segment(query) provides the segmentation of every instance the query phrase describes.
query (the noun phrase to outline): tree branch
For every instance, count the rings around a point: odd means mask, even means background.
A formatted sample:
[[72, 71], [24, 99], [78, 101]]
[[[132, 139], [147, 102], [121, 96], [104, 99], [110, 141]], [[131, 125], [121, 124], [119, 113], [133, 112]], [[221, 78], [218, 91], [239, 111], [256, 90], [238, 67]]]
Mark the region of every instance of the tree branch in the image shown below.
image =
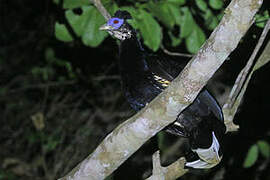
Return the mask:
[[103, 5], [100, 0], [92, 0], [94, 4], [102, 15], [103, 15], [106, 20], [108, 20], [112, 17], [111, 16], [108, 12]]
[[254, 61], [256, 56], [264, 41], [269, 30], [270, 26], [270, 24], [268, 23], [267, 23], [260, 37], [259, 41], [256, 46], [253, 52], [246, 65], [242, 70], [238, 76], [235, 83], [233, 88], [231, 92], [229, 100], [230, 100], [230, 104], [228, 104], [230, 108], [232, 107], [235, 101], [241, 90], [249, 72], [250, 72], [252, 65], [254, 65]]
[[164, 51], [163, 52], [169, 55], [173, 56], [188, 57], [193, 57], [193, 55], [192, 54], [180, 53], [176, 52], [172, 52], [168, 50], [161, 44], [160, 48]]
[[[270, 61], [270, 41], [269, 41], [261, 55], [250, 73], [247, 78], [244, 77], [246, 80], [243, 85], [239, 91], [240, 91], [231, 108], [226, 108], [230, 106], [226, 106], [223, 109], [224, 114], [225, 118], [225, 123], [227, 128], [227, 132], [234, 131], [238, 129], [237, 125], [233, 124], [232, 120], [239, 106], [250, 80], [253, 73], [255, 71]], [[172, 164], [167, 167], [162, 167], [158, 161], [157, 154], [160, 154], [156, 152], [153, 156], [153, 163], [155, 163], [155, 165], [153, 165], [153, 175], [145, 180], [150, 180], [154, 179], [158, 176], [157, 175], [156, 171], [161, 172], [166, 172], [166, 176], [164, 173], [159, 176], [161, 177], [165, 176], [165, 180], [171, 180], [176, 179], [181, 176], [185, 174], [189, 170], [184, 169], [184, 164], [186, 160], [183, 157], [179, 159]], [[255, 48], [253, 53], [250, 59], [254, 58], [255, 58], [256, 54], [261, 46], [270, 28], [270, 21], [269, 19], [264, 29], [257, 45]], [[244, 75], [242, 74], [246, 67], [239, 73], [239, 77]], [[176, 165], [174, 164], [179, 164], [178, 168], [177, 169], [171, 168], [175, 166]], [[240, 84], [238, 82], [236, 79], [235, 86]], [[236, 92], [234, 88], [231, 89], [232, 93]], [[227, 102], [231, 102], [230, 96]], [[154, 170], [156, 169], [162, 169], [162, 171]], [[251, 60], [249, 60], [247, 64], [251, 64], [250, 63]]]
[[184, 174], [188, 172], [188, 171], [189, 170], [184, 168], [186, 161], [184, 157], [179, 158], [178, 160], [166, 167], [162, 167], [160, 163], [160, 155], [158, 150], [153, 156], [153, 174], [148, 178], [145, 180], [173, 180], [184, 175]]
[[[143, 109], [135, 115], [120, 125], [104, 139], [98, 147], [84, 160], [69, 173], [64, 177], [60, 179], [64, 180], [66, 179], [87, 180], [85, 179], [98, 180], [103, 179], [110, 174], [116, 169], [142, 145], [149, 139], [166, 126], [175, 121], [178, 114], [191, 104], [198, 94], [215, 72], [222, 64], [228, 56], [237, 46], [240, 40], [244, 35], [250, 26], [254, 16], [263, 1], [261, 0], [233, 0], [225, 11], [225, 15], [218, 26], [213, 32], [207, 41], [200, 50], [196, 56], [194, 56], [177, 78], [171, 83], [169, 87], [165, 90]], [[179, 165], [177, 160], [176, 165], [170, 165], [168, 169], [178, 167], [179, 171], [184, 168]]]
[[[233, 121], [234, 117], [241, 102], [243, 96], [245, 92], [250, 79], [256, 65], [254, 66], [253, 67], [253, 71], [249, 74], [251, 68], [254, 63], [255, 58], [265, 39], [267, 34], [270, 29], [270, 20], [268, 20], [267, 24], [266, 24], [264, 29], [256, 46], [252, 54], [245, 67], [242, 69], [237, 78], [232, 89], [227, 101], [224, 105], [223, 108], [224, 117], [226, 126], [227, 126], [227, 131], [236, 131], [239, 127], [240, 126], [234, 124]], [[262, 55], [264, 54], [263, 52]]]

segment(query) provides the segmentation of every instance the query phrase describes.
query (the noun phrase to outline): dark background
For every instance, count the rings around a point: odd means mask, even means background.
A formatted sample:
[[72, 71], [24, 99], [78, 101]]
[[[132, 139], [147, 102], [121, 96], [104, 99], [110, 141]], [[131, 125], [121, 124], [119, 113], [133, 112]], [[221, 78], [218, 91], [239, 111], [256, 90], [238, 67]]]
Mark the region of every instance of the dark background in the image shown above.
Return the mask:
[[[50, 1], [36, 1], [30, 0], [18, 1], [0, 0], [0, 7], [0, 160], [0, 179], [55, 179], [70, 171], [74, 166], [88, 155], [110, 131], [134, 113], [122, 96], [117, 61], [118, 47], [115, 39], [107, 38], [97, 49], [84, 46], [78, 38], [73, 43], [64, 43], [54, 39], [54, 24], [56, 20], [64, 22], [64, 15], [61, 9]], [[208, 171], [194, 171], [182, 177], [182, 179], [224, 179], [243, 178], [248, 179], [270, 179], [269, 160], [260, 155], [255, 164], [250, 168], [243, 168], [243, 163], [249, 148], [259, 140], [265, 140], [269, 142], [269, 91], [270, 64], [267, 64], [253, 75], [238, 113], [235, 118], [235, 123], [240, 125], [240, 130], [236, 133], [228, 133], [225, 138], [224, 155], [222, 162], [216, 167]], [[214, 93], [220, 104], [224, 103], [224, 96], [227, 95], [238, 74], [249, 58], [256, 44], [262, 29], [252, 26], [238, 47], [212, 79], [208, 85], [210, 90]], [[147, 143], [117, 170], [110, 178], [115, 179], [141, 179], [147, 177], [151, 171], [151, 156], [157, 149], [158, 144], [163, 155], [174, 143], [183, 141], [161, 132], [157, 137], [153, 138]], [[174, 161], [183, 154], [186, 142], [182, 146], [167, 154], [164, 165]], [[72, 70], [57, 63], [50, 63], [45, 55], [52, 51], [55, 53], [54, 58], [71, 64]], [[45, 126], [40, 128], [32, 122], [35, 117], [39, 117]], [[183, 45], [173, 50], [182, 52], [186, 51]]]

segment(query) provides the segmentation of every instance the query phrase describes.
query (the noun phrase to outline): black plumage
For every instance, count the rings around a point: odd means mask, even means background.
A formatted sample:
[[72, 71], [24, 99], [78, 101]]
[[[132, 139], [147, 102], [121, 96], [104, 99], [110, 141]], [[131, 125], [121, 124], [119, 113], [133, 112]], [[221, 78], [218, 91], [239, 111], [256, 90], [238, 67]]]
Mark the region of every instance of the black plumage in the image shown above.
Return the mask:
[[[119, 58], [120, 60], [119, 65], [121, 76], [124, 94], [133, 109], [137, 111], [143, 108], [146, 104], [150, 102], [169, 85], [172, 80], [180, 73], [183, 68], [183, 63], [179, 63], [179, 61], [169, 59], [160, 54], [152, 54], [145, 51], [137, 37], [136, 32], [125, 20], [132, 18], [127, 11], [117, 11], [111, 22], [106, 23], [112, 28], [110, 29], [106, 29], [110, 34], [121, 40], [119, 51]], [[221, 139], [225, 132], [225, 126], [224, 126], [222, 110], [212, 95], [211, 95], [205, 87], [199, 94], [192, 104], [186, 108], [183, 112], [179, 114], [175, 122], [165, 128], [166, 131], [172, 134], [189, 138], [191, 149], [204, 148], [209, 148], [212, 143], [212, 132], [216, 134], [217, 139]], [[115, 21], [119, 19], [125, 19], [119, 28]]]

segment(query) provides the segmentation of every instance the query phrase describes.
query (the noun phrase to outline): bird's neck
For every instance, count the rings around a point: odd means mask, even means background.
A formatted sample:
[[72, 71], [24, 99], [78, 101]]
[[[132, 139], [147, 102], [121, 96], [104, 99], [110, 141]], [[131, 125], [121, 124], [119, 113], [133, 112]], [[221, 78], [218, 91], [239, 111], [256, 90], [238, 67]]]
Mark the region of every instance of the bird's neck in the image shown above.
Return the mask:
[[119, 51], [120, 59], [120, 71], [122, 74], [123, 75], [127, 73], [129, 73], [129, 74], [133, 72], [137, 74], [138, 74], [142, 73], [148, 70], [147, 64], [145, 60], [145, 52], [141, 45], [140, 41], [139, 41], [135, 35], [132, 36], [132, 37], [121, 42]]

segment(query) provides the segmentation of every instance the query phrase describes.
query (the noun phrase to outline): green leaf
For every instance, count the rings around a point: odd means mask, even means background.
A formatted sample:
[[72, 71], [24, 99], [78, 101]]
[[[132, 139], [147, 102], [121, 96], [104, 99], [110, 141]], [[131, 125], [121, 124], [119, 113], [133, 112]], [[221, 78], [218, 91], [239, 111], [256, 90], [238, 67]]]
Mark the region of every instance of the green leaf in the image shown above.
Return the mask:
[[171, 15], [173, 16], [175, 24], [180, 25], [181, 23], [181, 16], [179, 7], [176, 6], [171, 3], [169, 3], [167, 4], [169, 9], [170, 9]]
[[59, 5], [60, 0], [53, 0], [54, 3], [58, 5]]
[[49, 152], [55, 149], [56, 147], [59, 143], [59, 141], [55, 139], [54, 138], [53, 136], [49, 136], [46, 140], [47, 142], [43, 144], [43, 148], [45, 152]]
[[130, 6], [124, 6], [119, 9], [127, 11], [131, 14], [132, 18], [132, 19], [127, 20], [130, 25], [135, 29], [139, 29], [140, 21], [139, 13], [138, 10]]
[[168, 3], [172, 3], [179, 6], [180, 5], [184, 5], [186, 2], [186, 0], [167, 0]]
[[59, 40], [65, 42], [71, 42], [73, 39], [71, 35], [69, 33], [65, 25], [63, 24], [61, 24], [57, 22], [55, 24], [55, 37]]
[[167, 27], [171, 29], [172, 29], [175, 24], [181, 25], [180, 24], [181, 20], [181, 16], [179, 7], [175, 6], [175, 4], [171, 3], [161, 2], [157, 3], [153, 3], [151, 0], [148, 4], [147, 2], [147, 9], [156, 17]]
[[103, 16], [92, 6], [87, 6], [89, 7], [83, 7], [83, 12], [84, 12], [88, 15], [87, 22], [83, 22], [81, 23], [85, 23], [85, 29], [83, 32], [82, 36], [82, 40], [84, 44], [92, 47], [96, 47], [101, 44], [104, 39], [108, 36], [108, 33], [99, 30], [99, 27], [105, 23], [105, 20]]
[[257, 142], [257, 144], [259, 148], [260, 152], [265, 158], [269, 158], [270, 156], [270, 146], [268, 142], [261, 140]]
[[179, 37], [175, 37], [170, 30], [168, 33], [171, 40], [171, 45], [174, 47], [178, 46], [182, 41], [183, 40]]
[[168, 3], [161, 2], [155, 3], [151, 1], [150, 0], [148, 4], [147, 2], [147, 8], [151, 13], [152, 14], [160, 20], [163, 24], [169, 28], [172, 28], [174, 26], [175, 22], [175, 20], [173, 14], [172, 14], [168, 5]]
[[88, 0], [63, 0], [63, 8], [66, 9], [71, 9], [78, 8], [85, 5], [89, 5], [90, 3], [90, 1]]
[[256, 14], [255, 16], [256, 22], [256, 26], [261, 28], [265, 28], [264, 27], [268, 19], [270, 18], [268, 10], [266, 10], [262, 13], [264, 14]]
[[204, 33], [200, 27], [196, 25], [191, 34], [187, 37], [185, 42], [187, 49], [190, 53], [194, 54], [200, 49], [201, 45], [205, 42], [206, 38]]
[[137, 18], [138, 14], [138, 13], [137, 9], [134, 8], [130, 6], [124, 6], [119, 9], [123, 10], [128, 11], [131, 15], [133, 18]]
[[112, 1], [108, 1], [110, 2], [108, 4], [104, 4], [105, 8], [107, 9], [110, 14], [114, 15], [114, 14], [119, 8], [117, 4]]
[[55, 58], [54, 50], [53, 49], [49, 47], [50, 48], [46, 48], [45, 53], [45, 57], [46, 61], [50, 61], [50, 60]]
[[161, 41], [162, 34], [160, 25], [157, 22], [152, 16], [151, 14], [142, 9], [140, 9], [139, 12], [139, 17], [138, 17], [140, 20], [139, 28], [144, 41], [144, 44], [148, 47], [154, 51], [155, 51], [159, 48]]
[[190, 8], [185, 7], [183, 8], [181, 8], [182, 15], [181, 18], [181, 33], [180, 37], [183, 38], [184, 38], [190, 35], [190, 34], [193, 30], [195, 28], [196, 24], [189, 9]]
[[205, 19], [205, 24], [207, 28], [207, 29], [212, 30], [218, 25], [218, 18], [214, 15], [210, 9], [206, 9], [208, 10], [203, 14], [203, 18]]
[[1, 87], [0, 90], [0, 95], [3, 95], [7, 93], [8, 92], [8, 88], [5, 87]]
[[249, 148], [248, 153], [243, 164], [244, 169], [245, 168], [248, 168], [254, 165], [258, 158], [258, 152], [259, 154], [258, 146], [255, 144], [253, 145]]
[[224, 13], [225, 12], [221, 12], [216, 16], [219, 22], [220, 20], [221, 22], [222, 17], [223, 19]]
[[[101, 43], [108, 35], [108, 33], [104, 31], [100, 31], [99, 28], [101, 25], [105, 23], [105, 20], [101, 14], [97, 11], [95, 7], [91, 6], [82, 6], [82, 13], [79, 15], [75, 14], [72, 10], [68, 10], [64, 13], [67, 19], [77, 36], [82, 37], [82, 40], [84, 44], [92, 47], [96, 47], [101, 44]], [[114, 13], [117, 9], [117, 5], [114, 3], [108, 3], [107, 2], [106, 7], [110, 12]]]
[[89, 16], [91, 15], [90, 12], [91, 10], [86, 7], [83, 7], [82, 10], [82, 14], [80, 15], [75, 14], [72, 10], [67, 10], [65, 13], [65, 15], [69, 23], [73, 29], [76, 34], [76, 35], [80, 37], [84, 32], [87, 24], [88, 22]]
[[223, 0], [209, 0], [209, 3], [210, 7], [211, 7], [216, 10], [220, 10], [223, 6], [224, 5]]
[[195, 0], [195, 2], [197, 6], [200, 10], [205, 11], [208, 9], [207, 4], [205, 1], [206, 0]]
[[207, 28], [210, 30], [214, 30], [217, 26], [219, 22], [217, 18], [218, 17], [213, 17], [209, 23], [210, 24], [206, 24]]
[[133, 18], [134, 19], [129, 19], [128, 22], [134, 29], [138, 29], [139, 28], [139, 24], [141, 24], [137, 22], [138, 18], [138, 12], [135, 8], [127, 6], [119, 8], [122, 10], [128, 11], [131, 15]]

